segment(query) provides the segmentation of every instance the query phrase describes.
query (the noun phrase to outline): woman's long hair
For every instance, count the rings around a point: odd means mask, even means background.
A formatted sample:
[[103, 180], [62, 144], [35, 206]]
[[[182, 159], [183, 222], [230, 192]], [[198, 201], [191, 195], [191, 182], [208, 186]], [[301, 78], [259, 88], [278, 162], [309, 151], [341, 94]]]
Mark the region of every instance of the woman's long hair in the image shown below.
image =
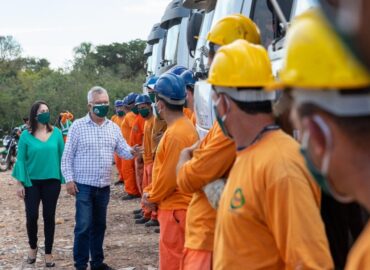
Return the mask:
[[[32, 135], [36, 132], [38, 123], [37, 119], [37, 112], [39, 108], [42, 104], [47, 106], [50, 112], [50, 110], [48, 105], [45, 101], [39, 100], [41, 101], [36, 101], [32, 106], [30, 111], [29, 120], [29, 130]], [[49, 122], [46, 125], [48, 133], [52, 131], [52, 127]]]

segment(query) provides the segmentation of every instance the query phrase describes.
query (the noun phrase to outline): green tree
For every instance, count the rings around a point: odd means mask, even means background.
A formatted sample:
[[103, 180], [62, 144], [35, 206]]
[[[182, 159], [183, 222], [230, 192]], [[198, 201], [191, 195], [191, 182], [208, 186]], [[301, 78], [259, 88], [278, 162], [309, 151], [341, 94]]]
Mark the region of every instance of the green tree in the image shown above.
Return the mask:
[[22, 49], [19, 43], [11, 36], [0, 36], [0, 61], [11, 60], [12, 60], [20, 56]]

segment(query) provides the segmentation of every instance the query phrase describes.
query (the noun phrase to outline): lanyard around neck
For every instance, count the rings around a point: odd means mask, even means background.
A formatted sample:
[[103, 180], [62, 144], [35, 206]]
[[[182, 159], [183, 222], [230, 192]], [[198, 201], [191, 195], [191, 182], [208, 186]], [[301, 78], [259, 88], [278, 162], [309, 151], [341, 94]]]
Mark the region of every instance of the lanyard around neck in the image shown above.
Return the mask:
[[264, 134], [270, 131], [276, 130], [280, 129], [280, 126], [275, 124], [270, 124], [266, 126], [256, 135], [256, 136], [248, 146], [238, 147], [237, 150], [240, 151], [245, 149], [250, 146], [254, 144], [262, 138]]

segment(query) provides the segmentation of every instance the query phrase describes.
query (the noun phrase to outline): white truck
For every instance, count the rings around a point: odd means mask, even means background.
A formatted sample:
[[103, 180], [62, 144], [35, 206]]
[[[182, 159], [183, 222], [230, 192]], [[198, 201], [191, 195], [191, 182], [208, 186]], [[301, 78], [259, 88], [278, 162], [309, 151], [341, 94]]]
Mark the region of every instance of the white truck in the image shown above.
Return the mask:
[[208, 74], [208, 45], [206, 39], [208, 33], [214, 24], [226, 15], [240, 13], [252, 19], [260, 28], [262, 44], [267, 50], [272, 63], [273, 74], [277, 76], [282, 63], [282, 59], [285, 52], [284, 48], [285, 34], [290, 20], [309, 8], [318, 5], [317, 0], [172, 0], [168, 5], [159, 24], [154, 25], [152, 30], [148, 37], [148, 46], [144, 53], [148, 55], [147, 66], [147, 74], [158, 76], [175, 65], [180, 65], [192, 69], [198, 79], [194, 91], [195, 99], [196, 127], [201, 139], [205, 136], [213, 124], [215, 117], [213, 110], [211, 95], [211, 87], [206, 81]]
[[144, 55], [148, 56], [146, 64], [147, 72], [147, 77], [151, 76], [152, 75], [158, 76], [161, 68], [160, 63], [162, 61], [163, 57], [162, 53], [163, 51], [164, 44], [165, 30], [161, 28], [159, 23], [155, 24], [154, 24], [148, 37], [147, 42], [147, 47], [145, 48]]
[[[259, 27], [261, 34], [262, 45], [267, 49], [272, 63], [273, 74], [277, 76], [282, 64], [282, 59], [285, 52], [284, 47], [285, 34], [290, 20], [309, 8], [318, 5], [317, 0], [222, 0], [198, 1], [194, 0], [190, 1], [185, 0], [184, 2], [191, 2], [201, 4], [207, 8], [198, 39], [199, 39], [195, 55], [194, 65], [192, 69], [200, 80], [196, 83], [194, 92], [195, 98], [196, 127], [201, 139], [205, 135], [212, 126], [215, 119], [212, 103], [211, 94], [211, 87], [206, 81], [209, 67], [207, 65], [208, 59], [207, 55], [208, 53], [206, 37], [213, 25], [220, 19], [227, 15], [239, 13], [252, 19]], [[190, 28], [195, 26], [189, 25]]]

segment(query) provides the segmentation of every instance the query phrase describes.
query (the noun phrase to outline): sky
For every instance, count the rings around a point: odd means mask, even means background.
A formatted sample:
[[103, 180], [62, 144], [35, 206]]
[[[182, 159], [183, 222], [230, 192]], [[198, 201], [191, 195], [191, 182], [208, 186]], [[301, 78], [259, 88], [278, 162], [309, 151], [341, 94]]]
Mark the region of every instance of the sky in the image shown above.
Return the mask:
[[48, 59], [52, 68], [65, 68], [73, 58], [73, 49], [83, 42], [90, 42], [95, 45], [108, 44], [115, 42], [126, 42], [138, 38], [146, 40], [153, 25], [159, 22], [170, 0], [0, 0], [1, 11], [0, 22], [0, 35], [12, 35], [21, 45], [23, 50], [22, 55]]

